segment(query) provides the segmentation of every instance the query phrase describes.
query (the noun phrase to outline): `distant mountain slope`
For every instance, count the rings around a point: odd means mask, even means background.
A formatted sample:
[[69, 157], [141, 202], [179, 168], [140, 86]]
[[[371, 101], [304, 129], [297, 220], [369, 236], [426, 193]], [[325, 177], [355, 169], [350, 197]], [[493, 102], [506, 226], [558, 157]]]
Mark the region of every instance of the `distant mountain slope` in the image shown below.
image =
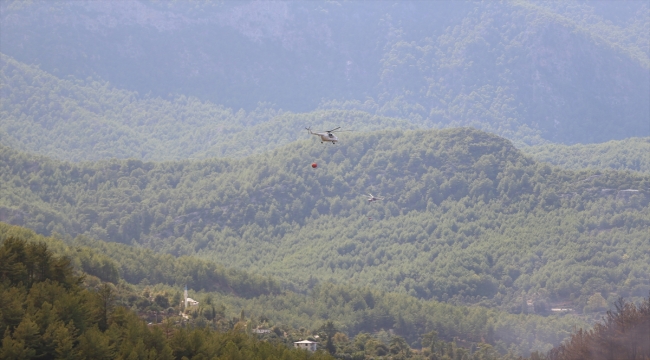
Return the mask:
[[[117, 2], [38, 2], [6, 1], [0, 3], [2, 52], [25, 64], [34, 64], [61, 78], [103, 79], [122, 89], [174, 100], [182, 95], [200, 100], [182, 106], [196, 106], [201, 113], [208, 102], [251, 112], [262, 102], [276, 109], [295, 112], [311, 111], [320, 107], [357, 109], [384, 116], [398, 117], [426, 127], [473, 126], [530, 145], [552, 142], [568, 144], [602, 142], [634, 136], [650, 136], [650, 15], [650, 7], [643, 1], [610, 2], [510, 1], [299, 2], [226, 1], [193, 3], [124, 0]], [[187, 120], [177, 111], [154, 112], [151, 107], [130, 105], [124, 110], [157, 118], [171, 116], [182, 122]], [[125, 121], [119, 132], [127, 135], [138, 122]], [[197, 135], [187, 139], [188, 146], [206, 140]], [[185, 134], [182, 126], [164, 129]], [[140, 152], [150, 153], [152, 146], [143, 146]], [[207, 133], [197, 126], [196, 132]]]
[[252, 112], [234, 112], [230, 109], [183, 96], [170, 100], [140, 96], [136, 93], [117, 89], [106, 83], [59, 79], [35, 67], [22, 64], [0, 53], [0, 119], [0, 143], [25, 151], [40, 153], [59, 159], [76, 161], [112, 158], [132, 158], [157, 161], [216, 156], [243, 156], [261, 152], [308, 136], [304, 130], [306, 126], [333, 128], [339, 126], [360, 131], [393, 128], [409, 129], [416, 127], [407, 121], [377, 116], [359, 111], [330, 110], [299, 114], [277, 111], [263, 106]]
[[522, 152], [530, 155], [537, 160], [546, 162], [570, 169], [576, 170], [589, 168], [604, 169], [627, 170], [650, 173], [650, 138], [631, 138], [623, 140], [597, 144], [580, 144], [568, 146], [557, 144], [553, 144], [525, 147], [521, 148]]
[[[176, 255], [195, 254], [230, 266], [271, 274], [291, 283], [300, 290], [322, 281], [372, 285], [386, 290], [403, 292], [419, 297], [497, 306], [512, 312], [522, 311], [522, 295], [539, 302], [542, 313], [551, 302], [570, 300], [580, 311], [596, 293], [610, 300], [618, 295], [643, 296], [650, 288], [647, 229], [650, 224], [650, 177], [638, 173], [596, 170], [570, 171], [535, 162], [521, 154], [509, 141], [474, 129], [451, 129], [438, 131], [384, 132], [351, 135], [335, 146], [306, 140], [244, 159], [215, 159], [193, 162], [145, 163], [134, 160], [73, 164], [32, 157], [3, 147], [0, 166], [3, 188], [0, 200], [0, 220], [32, 228], [43, 233], [83, 234], [103, 240], [139, 244]], [[370, 205], [359, 195], [368, 191], [387, 199]], [[308, 165], [318, 162], [317, 170]]]
[[598, 18], [586, 4], [574, 7], [544, 6], [552, 2], [513, 1], [509, 3], [485, 2], [467, 14], [461, 23], [447, 29], [439, 36], [415, 38], [401, 32], [383, 55], [380, 81], [382, 114], [408, 118], [418, 117], [434, 123], [473, 126], [531, 145], [549, 141], [566, 144], [600, 142], [634, 136], [650, 136], [650, 69], [648, 29], [650, 19], [647, 6], [637, 14], [635, 37], [621, 36], [625, 31]]

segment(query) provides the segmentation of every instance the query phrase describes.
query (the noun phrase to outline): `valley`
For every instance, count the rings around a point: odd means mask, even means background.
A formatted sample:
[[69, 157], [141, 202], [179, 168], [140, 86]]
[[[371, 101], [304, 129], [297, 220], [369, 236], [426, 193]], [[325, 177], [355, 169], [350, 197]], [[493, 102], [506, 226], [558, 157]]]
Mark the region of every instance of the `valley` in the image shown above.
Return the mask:
[[[595, 292], [619, 296], [643, 296], [649, 284], [647, 277], [648, 252], [643, 247], [648, 220], [648, 175], [633, 172], [606, 170], [569, 171], [534, 162], [505, 140], [470, 128], [434, 131], [386, 132], [347, 136], [344, 143], [329, 147], [314, 141], [304, 141], [264, 154], [238, 160], [220, 159], [189, 162], [152, 163], [130, 160], [75, 164], [28, 156], [5, 148], [3, 152], [3, 181], [9, 185], [3, 193], [3, 220], [47, 234], [60, 233], [140, 246], [176, 256], [191, 255], [233, 267], [281, 278], [300, 292], [319, 282], [371, 285], [379, 289], [405, 293], [415, 297], [494, 307], [520, 313], [522, 296], [539, 301], [548, 312], [551, 303], [569, 300], [580, 310]], [[367, 204], [359, 194], [370, 190], [388, 197], [382, 202]], [[317, 170], [308, 166], [313, 160], [322, 164]]]
[[[499, 2], [219, 1], [194, 2], [133, 0], [98, 2], [5, 0], [0, 7], [0, 359], [284, 359], [543, 360], [643, 358], [649, 356], [650, 291], [650, 8], [645, 1], [572, 2], [516, 0]], [[321, 141], [306, 130], [340, 129], [336, 144]]]

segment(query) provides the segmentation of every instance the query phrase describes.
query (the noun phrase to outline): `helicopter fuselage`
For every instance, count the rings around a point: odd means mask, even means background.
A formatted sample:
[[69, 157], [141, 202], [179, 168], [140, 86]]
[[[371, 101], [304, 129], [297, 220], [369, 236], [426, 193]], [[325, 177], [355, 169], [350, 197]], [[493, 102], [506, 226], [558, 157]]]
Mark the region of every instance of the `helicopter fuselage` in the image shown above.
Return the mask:
[[306, 130], [310, 133], [308, 134], [319, 136], [321, 140], [321, 142], [330, 142], [334, 145], [338, 140], [337, 136], [332, 133], [337, 130], [341, 128], [339, 127], [328, 131], [322, 132], [313, 132], [312, 133], [311, 128], [307, 127]]
[[339, 140], [338, 139], [334, 134], [328, 133], [311, 133], [320, 137], [321, 141], [322, 142], [330, 142], [335, 143]]
[[372, 202], [380, 200], [381, 200], [385, 199], [381, 197], [376, 197], [371, 194], [365, 195], [368, 197], [367, 200], [368, 202]]

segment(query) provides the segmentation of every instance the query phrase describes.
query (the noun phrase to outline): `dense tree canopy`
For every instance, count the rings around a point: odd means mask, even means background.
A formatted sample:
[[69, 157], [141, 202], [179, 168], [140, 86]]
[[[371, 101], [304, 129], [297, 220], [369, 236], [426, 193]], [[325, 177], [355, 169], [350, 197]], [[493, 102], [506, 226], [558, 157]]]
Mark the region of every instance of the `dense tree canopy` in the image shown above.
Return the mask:
[[304, 126], [333, 128], [342, 124], [359, 131], [392, 128], [412, 129], [416, 126], [405, 120], [383, 117], [356, 110], [323, 110], [297, 114], [274, 109], [268, 104], [262, 104], [257, 108], [248, 112], [229, 109], [192, 97], [180, 96], [170, 99], [143, 97], [134, 92], [116, 89], [106, 82], [59, 79], [35, 67], [22, 64], [0, 53], [0, 80], [2, 84], [0, 102], [0, 142], [16, 149], [36, 152], [60, 159], [76, 161], [115, 158], [132, 158], [144, 160], [175, 160], [221, 156], [242, 156], [262, 152], [307, 136]]
[[611, 141], [600, 144], [573, 145], [569, 146], [557, 144], [550, 144], [526, 147], [522, 148], [522, 151], [539, 161], [546, 162], [574, 170], [589, 168], [627, 170], [650, 173], [650, 138], [628, 138], [628, 139], [617, 141]]
[[567, 144], [601, 142], [633, 136], [650, 136], [647, 125], [650, 118], [650, 65], [649, 6], [637, 0], [609, 7], [605, 1], [570, 4], [546, 1], [462, 2], [272, 2], [224, 1], [215, 3], [151, 2], [131, 0], [109, 5], [101, 3], [3, 1], [0, 13], [2, 49], [2, 93], [0, 133], [3, 144], [68, 160], [92, 160], [112, 157], [160, 160], [248, 154], [254, 149], [266, 149], [295, 139], [304, 126], [348, 126], [354, 130], [423, 127], [473, 126], [505, 136], [521, 144], [538, 144], [550, 141]]
[[[1, 358], [245, 358], [255, 359], [330, 358], [324, 351], [314, 355], [289, 350], [293, 341], [308, 338], [341, 359], [513, 359], [522, 354], [538, 359], [576, 328], [585, 328], [545, 357], [555, 359], [646, 355], [635, 337], [644, 337], [650, 279], [650, 255], [647, 232], [650, 227], [650, 46], [650, 9], [645, 2], [540, 2], [524, 0], [497, 2], [152, 2], [129, 0], [117, 2], [0, 2], [0, 301]], [[343, 128], [338, 145], [321, 144], [302, 129]], [[184, 309], [180, 289], [186, 285], [201, 305]], [[589, 331], [587, 325], [606, 314], [606, 321]], [[367, 202], [361, 194], [381, 195], [382, 201]]]
[[[529, 315], [524, 323], [515, 316], [439, 304], [408, 301], [404, 296], [378, 293], [369, 289], [352, 289], [333, 285], [320, 286], [307, 298], [294, 294], [245, 301], [249, 318], [242, 311], [239, 317], [229, 321], [217, 302], [229, 298], [233, 303], [232, 295], [206, 296], [199, 308], [188, 312], [193, 315], [182, 329], [174, 324], [174, 312], [181, 308], [178, 301], [172, 312], [164, 311], [161, 321], [156, 314], [154, 327], [144, 325], [142, 308], [159, 315], [157, 304], [167, 303], [166, 295], [147, 286], [141, 296], [133, 286], [120, 282], [117, 286], [78, 276], [71, 265], [86, 257], [78, 247], [72, 248], [53, 238], [45, 238], [25, 229], [0, 224], [0, 295], [3, 305], [0, 315], [0, 324], [5, 329], [0, 354], [1, 358], [18, 359], [39, 357], [66, 358], [122, 358], [127, 357], [170, 359], [211, 357], [261, 359], [282, 355], [282, 359], [309, 358], [307, 351], [289, 351], [293, 341], [307, 338], [320, 341], [320, 345], [339, 358], [368, 359], [398, 358], [427, 359], [434, 358], [515, 359], [517, 352], [525, 352], [556, 335], [555, 344], [559, 341], [557, 325]], [[617, 358], [642, 358], [647, 352], [646, 337], [649, 296], [639, 307], [619, 299], [615, 312], [608, 312], [606, 322], [597, 324], [593, 330], [579, 330], [567, 342], [549, 352], [548, 359]], [[409, 335], [408, 326], [422, 332], [424, 325], [431, 330], [419, 336], [422, 351], [414, 352], [404, 338], [392, 332]], [[311, 313], [326, 314], [337, 322], [327, 320], [318, 327], [304, 315]], [[250, 330], [253, 326], [274, 329], [259, 342]], [[348, 333], [360, 329], [373, 331], [373, 335], [361, 331], [351, 338], [340, 332], [341, 325]], [[305, 325], [312, 322], [312, 331], [285, 325], [296, 321]], [[321, 352], [314, 358], [328, 358]], [[530, 358], [540, 359], [539, 351]], [[537, 344], [527, 342], [531, 335]], [[392, 327], [389, 334], [381, 327]], [[69, 256], [62, 257], [56, 254], [66, 252]], [[127, 310], [128, 305], [139, 313]], [[287, 318], [286, 310], [294, 316]], [[519, 330], [512, 326], [526, 326]], [[84, 249], [92, 254], [95, 249]]]
[[0, 249], [0, 298], [2, 305], [0, 312], [0, 326], [3, 338], [0, 350], [0, 358], [17, 360], [38, 358], [59, 359], [182, 359], [332, 359], [322, 352], [314, 355], [304, 351], [287, 348], [284, 344], [274, 344], [262, 342], [235, 329], [227, 332], [216, 332], [206, 328], [187, 329], [173, 326], [174, 322], [168, 322], [163, 326], [150, 327], [133, 312], [122, 306], [116, 306], [116, 289], [111, 283], [100, 284], [96, 289], [82, 287], [83, 277], [76, 276], [68, 258], [54, 256], [45, 242], [27, 242], [20, 238], [8, 237], [2, 239]]
[[[548, 311], [551, 304], [569, 300], [580, 312], [597, 292], [611, 305], [618, 295], [642, 297], [649, 289], [648, 255], [645, 245], [648, 216], [648, 177], [637, 173], [599, 170], [567, 171], [534, 161], [524, 156], [506, 140], [470, 128], [439, 131], [385, 132], [346, 136], [345, 142], [334, 146], [304, 141], [266, 154], [239, 160], [212, 160], [155, 164], [132, 160], [74, 164], [33, 157], [2, 148], [2, 220], [27, 226], [45, 234], [56, 232], [130, 244], [136, 244], [178, 256], [194, 254], [231, 267], [273, 275], [303, 291], [322, 281], [372, 285], [384, 290], [459, 303], [479, 303], [514, 312], [522, 311], [522, 298], [539, 302], [538, 312]], [[388, 197], [382, 202], [367, 204], [358, 194], [369, 191]], [[321, 165], [315, 170], [308, 165], [315, 160]]]
[[[559, 344], [573, 328], [588, 326], [583, 320], [572, 317], [559, 318], [520, 314], [516, 315], [479, 307], [468, 307], [415, 299], [407, 294], [388, 293], [371, 288], [327, 283], [317, 285], [305, 295], [289, 291], [273, 294], [243, 297], [229, 289], [240, 289], [257, 285], [244, 278], [230, 278], [229, 288], [217, 287], [219, 292], [196, 291], [202, 289], [214, 291], [210, 281], [199, 282], [204, 276], [193, 274], [189, 279], [190, 296], [201, 301], [198, 307], [189, 311], [193, 323], [200, 326], [211, 325], [215, 330], [228, 331], [237, 326], [243, 308], [251, 328], [256, 327], [279, 329], [280, 336], [270, 336], [265, 340], [289, 346], [295, 341], [304, 339], [310, 331], [318, 333], [324, 323], [330, 321], [337, 331], [351, 337], [366, 338], [360, 346], [356, 339], [349, 343], [338, 337], [334, 344], [339, 353], [363, 351], [368, 355], [377, 355], [396, 335], [406, 341], [408, 347], [428, 346], [421, 343], [421, 335], [435, 330], [441, 343], [459, 342], [459, 346], [471, 348], [482, 342], [494, 347], [495, 351], [525, 354], [531, 351], [546, 351]], [[180, 292], [184, 284], [170, 285], [163, 280], [174, 277], [179, 269], [173, 267], [173, 261], [166, 257], [158, 257], [162, 264], [138, 269], [145, 280], [134, 286], [120, 278], [120, 273], [135, 263], [150, 264], [150, 252], [139, 251], [128, 245], [104, 243], [87, 239], [77, 239], [68, 243], [60, 239], [38, 235], [27, 229], [0, 223], [0, 242], [27, 241], [27, 246], [47, 247], [55, 258], [64, 258], [78, 270], [86, 274], [85, 285], [99, 291], [106, 288], [98, 280], [105, 280], [107, 273], [114, 277], [109, 280], [115, 284], [109, 293], [113, 305], [130, 308], [149, 321], [158, 322], [166, 316], [175, 315], [181, 309]], [[202, 263], [199, 259], [185, 258], [185, 263]], [[367, 335], [372, 333], [373, 345], [363, 346], [368, 340]], [[152, 315], [162, 313], [162, 318]]]

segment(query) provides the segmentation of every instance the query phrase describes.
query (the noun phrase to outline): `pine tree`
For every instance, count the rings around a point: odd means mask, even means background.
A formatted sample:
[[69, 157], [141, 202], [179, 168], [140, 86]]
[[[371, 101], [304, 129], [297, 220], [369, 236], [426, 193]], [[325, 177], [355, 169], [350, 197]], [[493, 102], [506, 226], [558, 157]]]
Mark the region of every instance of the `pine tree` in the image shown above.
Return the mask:
[[109, 342], [109, 338], [100, 331], [97, 327], [94, 327], [89, 329], [80, 335], [78, 347], [80, 357], [87, 359], [108, 360], [113, 358], [113, 354], [114, 350], [112, 345]]
[[114, 291], [112, 288], [111, 284], [103, 283], [100, 287], [96, 294], [96, 301], [97, 305], [96, 310], [96, 315], [98, 319], [98, 325], [100, 330], [104, 331], [108, 328], [110, 315], [111, 315], [114, 307], [115, 297]]
[[328, 321], [322, 328], [322, 329], [325, 333], [327, 337], [326, 345], [326, 349], [330, 354], [334, 355], [336, 352], [336, 348], [333, 342], [333, 338], [334, 336], [338, 331], [334, 325], [332, 321]]

